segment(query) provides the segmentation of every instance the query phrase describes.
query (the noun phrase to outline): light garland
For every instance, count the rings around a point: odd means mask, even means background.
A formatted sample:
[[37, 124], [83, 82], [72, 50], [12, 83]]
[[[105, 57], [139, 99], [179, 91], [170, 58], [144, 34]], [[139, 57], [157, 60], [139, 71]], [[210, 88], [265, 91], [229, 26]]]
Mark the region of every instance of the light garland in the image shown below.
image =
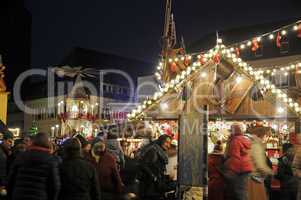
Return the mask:
[[[155, 94], [150, 98], [149, 98], [142, 103], [142, 105], [140, 105], [127, 115], [129, 121], [136, 119], [138, 119], [143, 116], [144, 110], [146, 110], [150, 107], [156, 102], [163, 96], [171, 90], [182, 85], [184, 80], [189, 76], [196, 72], [204, 65], [210, 61], [218, 52], [219, 54], [219, 48], [221, 48], [222, 47], [218, 45], [213, 49], [209, 51], [209, 53], [204, 54], [204, 57], [206, 57], [206, 63], [200, 64], [202, 63], [198, 61], [192, 63], [192, 66], [189, 66], [179, 74], [173, 79], [167, 83], [161, 88], [159, 92], [155, 92]], [[206, 77], [207, 75], [206, 73], [202, 73], [200, 77]], [[192, 59], [192, 56], [191, 58], [188, 59]]]
[[[259, 83], [263, 90], [267, 92], [267, 91], [271, 91], [272, 94], [282, 101], [282, 103], [286, 104], [290, 109], [294, 111], [299, 115], [300, 115], [301, 108], [299, 104], [298, 103], [293, 101], [293, 99], [288, 97], [286, 93], [279, 89], [277, 89], [276, 85], [272, 84], [269, 80], [265, 78], [261, 72], [256, 72], [252, 66], [247, 64], [246, 62], [242, 61], [242, 59], [238, 58], [236, 54], [232, 53], [231, 52], [230, 54], [228, 49], [228, 53], [224, 54], [225, 59], [239, 66], [242, 71], [247, 74]], [[232, 59], [228, 58], [231, 57]]]
[[265, 33], [256, 37], [253, 37], [253, 39], [246, 40], [241, 42], [230, 45], [230, 49], [232, 53], [233, 52], [236, 50], [237, 47], [239, 50], [243, 50], [247, 48], [245, 47], [251, 47], [253, 43], [253, 40], [256, 39], [258, 43], [259, 42], [263, 42], [263, 40], [271, 40], [269, 41], [276, 39], [278, 33], [280, 33], [281, 36], [285, 36], [292, 32], [294, 33], [301, 29], [301, 22], [300, 20], [296, 22], [291, 24], [277, 29], [270, 32]]
[[279, 72], [279, 71], [282, 72], [285, 76], [289, 75], [289, 72], [296, 71], [296, 73], [301, 73], [301, 62], [296, 62], [293, 64], [289, 64], [285, 66], [278, 66], [266, 68], [263, 68], [256, 71], [257, 74], [262, 75], [266, 75], [273, 76]]
[[[192, 65], [191, 64], [184, 70], [177, 74], [175, 78], [167, 83], [157, 92], [150, 98], [145, 101], [130, 113], [127, 116], [129, 121], [139, 118], [144, 115], [144, 110], [148, 109], [151, 106], [156, 102], [171, 89], [181, 86], [182, 82], [193, 72], [197, 71], [199, 68], [210, 60], [214, 58], [217, 54], [221, 53], [225, 59], [239, 66], [242, 71], [250, 76], [260, 84], [264, 93], [270, 90], [272, 94], [273, 94], [284, 103], [291, 109], [300, 115], [301, 109], [300, 105], [296, 102], [295, 102], [279, 89], [275, 89], [277, 87], [264, 77], [264, 75], [269, 74], [273, 75], [278, 71], [276, 70], [284, 71], [284, 75], [288, 75], [288, 71], [296, 70], [300, 67], [301, 68], [301, 62], [299, 63], [277, 68], [272, 70], [270, 69], [264, 69], [256, 70], [250, 65], [245, 62], [235, 54], [232, 52], [236, 50], [234, 47], [238, 45], [240, 49], [244, 49], [248, 46], [252, 46], [252, 41], [245, 41], [238, 43], [227, 49], [226, 50], [225, 45], [221, 44], [222, 40], [217, 38], [217, 46], [205, 53], [194, 54], [182, 56], [176, 56], [173, 58], [169, 58], [167, 64], [175, 62], [184, 61], [188, 59]], [[275, 38], [273, 33], [281, 31], [281, 34], [284, 35], [288, 34], [287, 27], [293, 27], [292, 30], [296, 31], [299, 29], [298, 24], [300, 21], [292, 25], [287, 26], [282, 29], [278, 29], [272, 32], [264, 34], [260, 36], [256, 37], [256, 39], [259, 43], [263, 38], [267, 37], [271, 40]], [[164, 60], [162, 60], [157, 67], [157, 71], [155, 75], [158, 80], [162, 80], [162, 72]], [[207, 74], [202, 72], [201, 77], [206, 78]], [[239, 77], [236, 81], [240, 81]]]

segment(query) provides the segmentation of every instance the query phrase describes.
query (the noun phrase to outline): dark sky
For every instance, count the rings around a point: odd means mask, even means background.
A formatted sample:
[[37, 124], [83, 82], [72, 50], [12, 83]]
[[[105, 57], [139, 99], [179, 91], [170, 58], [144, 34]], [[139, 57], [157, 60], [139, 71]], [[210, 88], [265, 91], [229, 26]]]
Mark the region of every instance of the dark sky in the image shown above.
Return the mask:
[[[153, 62], [157, 62], [160, 49], [160, 40], [163, 28], [164, 12], [165, 0], [45, 0], [41, 1], [37, 0], [26, 0], [26, 4], [28, 8], [32, 13], [33, 24], [32, 41], [32, 67], [41, 67], [59, 63], [72, 47], [77, 46], [94, 49], [101, 51], [108, 52]], [[301, 16], [301, 9], [300, 0], [213, 0], [209, 1], [199, 0], [174, 0], [173, 6], [175, 15], [178, 36], [183, 35], [187, 44], [199, 39], [204, 34], [215, 31], [229, 28], [282, 20], [294, 17]]]

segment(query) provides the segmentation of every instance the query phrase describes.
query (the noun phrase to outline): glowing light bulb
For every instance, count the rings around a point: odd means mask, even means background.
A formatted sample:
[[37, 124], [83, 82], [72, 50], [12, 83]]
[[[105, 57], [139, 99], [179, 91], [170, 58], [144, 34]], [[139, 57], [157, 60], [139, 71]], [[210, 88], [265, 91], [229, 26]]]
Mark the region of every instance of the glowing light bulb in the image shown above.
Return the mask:
[[272, 34], [270, 34], [269, 37], [269, 39], [272, 39], [270, 40], [274, 39], [274, 35]]
[[281, 33], [282, 35], [286, 35], [287, 33], [287, 31], [286, 30], [282, 30]]
[[277, 109], [278, 114], [279, 113], [283, 113], [284, 112], [284, 108], [280, 107]]
[[257, 37], [257, 41], [259, 42], [263, 39], [261, 37]]
[[298, 30], [298, 26], [296, 24], [293, 28], [294, 31], [297, 31]]
[[240, 47], [241, 49], [245, 49], [245, 44], [241, 44]]
[[242, 76], [241, 78], [240, 76], [236, 78], [236, 83], [240, 83], [242, 80]]
[[251, 40], [250, 42], [249, 40], [247, 43], [247, 46], [251, 46], [252, 44]]
[[207, 75], [204, 71], [201, 75], [202, 78], [205, 78]]

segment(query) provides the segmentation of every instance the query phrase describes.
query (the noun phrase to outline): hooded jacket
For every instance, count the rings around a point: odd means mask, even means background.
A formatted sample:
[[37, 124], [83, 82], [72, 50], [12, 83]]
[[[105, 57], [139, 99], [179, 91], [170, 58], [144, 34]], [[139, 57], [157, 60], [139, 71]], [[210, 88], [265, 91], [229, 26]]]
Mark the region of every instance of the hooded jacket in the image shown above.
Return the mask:
[[251, 141], [241, 133], [237, 133], [230, 137], [227, 148], [225, 165], [226, 169], [230, 170], [235, 173], [237, 174], [244, 173], [248, 173], [252, 171], [252, 163], [251, 158], [249, 152], [251, 148]]
[[108, 139], [106, 142], [107, 151], [113, 155], [116, 159], [117, 163], [122, 167], [120, 168], [124, 168], [125, 162], [124, 153], [121, 147], [120, 142], [116, 139]]
[[96, 169], [96, 171], [98, 178], [100, 186], [101, 192], [114, 193], [121, 193], [123, 188], [123, 184], [118, 170], [116, 160], [114, 156], [110, 153], [106, 151], [104, 152], [100, 155], [99, 156], [94, 154], [94, 149], [98, 144], [96, 143], [92, 149], [91, 154], [88, 159]]

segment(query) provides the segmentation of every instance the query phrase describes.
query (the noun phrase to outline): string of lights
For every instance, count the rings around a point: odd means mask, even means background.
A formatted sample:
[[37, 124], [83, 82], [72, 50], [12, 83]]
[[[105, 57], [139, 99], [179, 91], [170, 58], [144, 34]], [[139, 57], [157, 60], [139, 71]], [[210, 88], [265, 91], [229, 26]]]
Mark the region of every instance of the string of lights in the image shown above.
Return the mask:
[[[232, 64], [239, 66], [239, 68], [243, 73], [248, 75], [254, 82], [258, 83], [264, 92], [271, 91], [271, 95], [272, 94], [283, 103], [285, 104], [293, 111], [298, 115], [300, 115], [301, 109], [300, 105], [291, 98], [289, 98], [287, 94], [281, 90], [277, 88], [277, 86], [272, 83], [264, 77], [264, 74], [271, 74], [276, 71], [267, 69], [255, 70], [255, 68], [245, 62], [236, 54], [232, 52], [231, 48], [227, 48], [222, 44], [222, 40], [218, 39], [218, 44], [215, 48], [204, 54], [200, 54], [195, 57], [197, 57], [196, 61], [192, 62], [192, 65], [188, 67], [180, 73], [174, 79], [167, 83], [157, 92], [150, 98], [146, 100], [140, 105], [130, 113], [128, 115], [128, 119], [129, 121], [141, 118], [144, 114], [145, 109], [146, 110], [155, 103], [163, 96], [168, 92], [173, 89], [182, 85], [187, 79], [187, 77], [201, 69], [201, 66], [203, 66], [211, 61], [216, 62], [215, 58], [221, 56], [226, 60], [232, 62]], [[280, 67], [273, 70], [283, 71], [295, 70], [300, 67], [301, 67], [301, 63], [297, 63], [295, 64], [291, 64], [285, 67]], [[279, 106], [278, 111], [285, 109]], [[193, 57], [189, 57], [189, 59], [193, 60]], [[207, 76], [207, 74], [202, 74], [202, 76]], [[163, 63], [158, 66], [162, 67]], [[204, 59], [203, 62], [199, 59]], [[170, 60], [171, 63], [174, 60]]]

